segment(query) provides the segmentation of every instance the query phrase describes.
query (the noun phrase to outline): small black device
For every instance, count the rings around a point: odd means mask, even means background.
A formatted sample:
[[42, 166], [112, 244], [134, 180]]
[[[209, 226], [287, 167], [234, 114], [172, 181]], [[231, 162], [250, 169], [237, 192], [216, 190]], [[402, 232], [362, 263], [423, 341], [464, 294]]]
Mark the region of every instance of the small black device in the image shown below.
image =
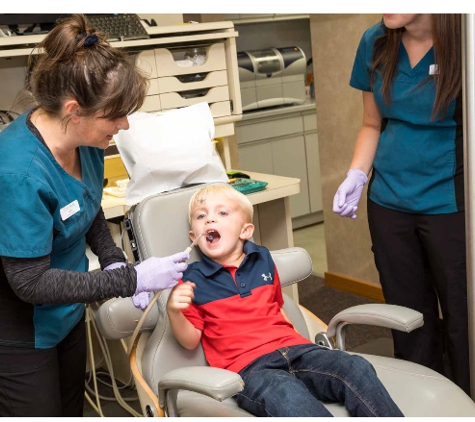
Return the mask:
[[[46, 33], [50, 31], [55, 25], [57, 20], [68, 16], [68, 14], [30, 14], [26, 13], [20, 14], [8, 14], [0, 13], [0, 26], [7, 26], [15, 35], [26, 35]], [[22, 31], [20, 31], [20, 26], [28, 26]]]
[[108, 41], [143, 39], [150, 38], [145, 28], [142, 24], [138, 15], [136, 14], [86, 14], [88, 23], [96, 29], [106, 33]]
[[227, 173], [228, 179], [237, 179], [239, 178], [250, 179], [250, 176], [242, 172], [238, 171], [228, 171]]

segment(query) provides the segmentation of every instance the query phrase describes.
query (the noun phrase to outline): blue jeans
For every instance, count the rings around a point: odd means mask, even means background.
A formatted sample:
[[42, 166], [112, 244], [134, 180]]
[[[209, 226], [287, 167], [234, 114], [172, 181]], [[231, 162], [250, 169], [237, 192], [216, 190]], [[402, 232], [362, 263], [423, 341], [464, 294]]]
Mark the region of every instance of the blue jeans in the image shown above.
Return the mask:
[[377, 376], [374, 368], [366, 359], [337, 350], [332, 350], [313, 344], [305, 344], [281, 348], [271, 353], [264, 355], [252, 362], [239, 372], [245, 384], [244, 390], [235, 397], [239, 406], [257, 416], [294, 417], [313, 417], [332, 416], [319, 400], [326, 402], [342, 402], [352, 416], [392, 417], [397, 416], [404, 416], [392, 399]]

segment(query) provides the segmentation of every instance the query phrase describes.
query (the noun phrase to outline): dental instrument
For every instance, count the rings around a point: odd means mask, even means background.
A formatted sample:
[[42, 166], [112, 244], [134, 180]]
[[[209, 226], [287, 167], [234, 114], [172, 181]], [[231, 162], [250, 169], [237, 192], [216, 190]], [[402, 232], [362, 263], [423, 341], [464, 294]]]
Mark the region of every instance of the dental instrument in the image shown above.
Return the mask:
[[205, 232], [202, 233], [196, 237], [190, 246], [186, 248], [184, 252], [190, 254], [195, 245], [197, 244], [200, 238], [204, 235], [205, 235]]

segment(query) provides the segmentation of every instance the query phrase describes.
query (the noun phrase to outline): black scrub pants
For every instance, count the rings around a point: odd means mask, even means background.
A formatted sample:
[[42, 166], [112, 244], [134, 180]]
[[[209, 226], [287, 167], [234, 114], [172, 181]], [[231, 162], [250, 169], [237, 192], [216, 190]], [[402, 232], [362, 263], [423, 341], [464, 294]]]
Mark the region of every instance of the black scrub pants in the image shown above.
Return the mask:
[[[421, 312], [424, 317], [424, 325], [410, 333], [404, 333], [392, 329], [395, 357], [422, 364], [450, 378], [469, 395], [470, 390], [468, 335], [468, 319], [465, 240], [465, 219], [464, 212], [430, 215], [398, 212], [381, 206], [368, 199], [368, 218], [376, 266], [379, 272], [383, 292], [386, 303], [408, 307]], [[442, 314], [442, 319], [439, 318], [438, 301]]]
[[83, 318], [64, 340], [55, 347], [48, 349], [16, 348], [17, 347], [0, 346], [0, 416], [12, 416], [33, 417], [56, 416], [71, 417], [83, 415], [85, 386], [86, 350], [85, 322]]

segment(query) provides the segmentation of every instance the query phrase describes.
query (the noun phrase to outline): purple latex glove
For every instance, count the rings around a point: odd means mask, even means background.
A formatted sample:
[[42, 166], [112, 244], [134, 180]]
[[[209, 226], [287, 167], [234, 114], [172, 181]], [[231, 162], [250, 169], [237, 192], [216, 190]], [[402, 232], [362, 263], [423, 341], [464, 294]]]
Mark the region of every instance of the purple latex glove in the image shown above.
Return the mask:
[[[136, 308], [146, 309], [149, 303], [149, 293], [147, 292], [141, 292], [143, 293], [135, 294], [132, 296], [132, 300]], [[126, 263], [122, 262], [119, 262], [111, 264], [104, 268], [104, 271], [111, 270], [125, 266], [126, 266]]]
[[137, 288], [135, 294], [143, 292], [153, 292], [170, 288], [176, 285], [179, 279], [182, 278], [183, 274], [187, 267], [187, 263], [183, 261], [189, 260], [189, 254], [185, 252], [181, 252], [171, 256], [158, 258], [159, 257], [151, 257], [142, 262], [135, 267], [137, 274]]
[[149, 292], [140, 292], [142, 293], [134, 294], [132, 297], [133, 302], [136, 308], [140, 308], [144, 310], [148, 307], [150, 300], [150, 296]]
[[339, 187], [334, 197], [333, 204], [333, 211], [343, 217], [350, 217], [353, 219], [357, 217], [355, 213], [364, 187], [368, 179], [365, 173], [358, 169], [352, 169], [347, 173], [347, 177]]

